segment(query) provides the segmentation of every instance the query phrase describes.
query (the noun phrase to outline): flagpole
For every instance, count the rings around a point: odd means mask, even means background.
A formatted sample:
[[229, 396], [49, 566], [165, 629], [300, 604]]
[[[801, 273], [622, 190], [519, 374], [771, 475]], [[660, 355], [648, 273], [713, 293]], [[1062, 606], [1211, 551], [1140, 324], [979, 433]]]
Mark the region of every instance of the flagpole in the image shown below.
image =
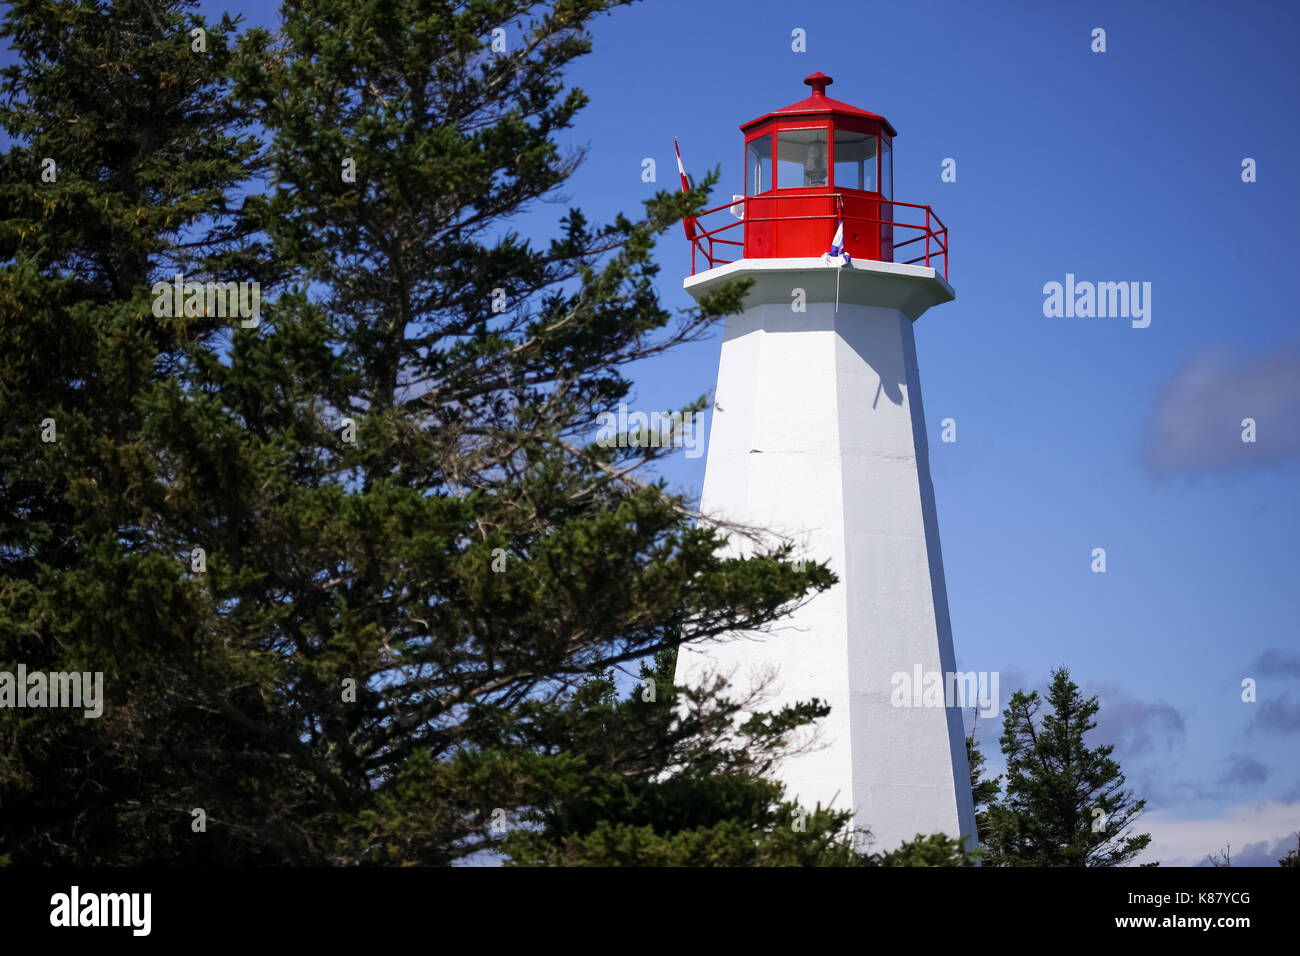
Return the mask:
[[[840, 272], [846, 263], [851, 263], [851, 258], [847, 251], [843, 228], [843, 213], [841, 207], [835, 232], [832, 238], [830, 252], [823, 254], [823, 259], [829, 264], [831, 257], [835, 257], [837, 261], [836, 290], [834, 312], [838, 315], [838, 309], [840, 289]], [[836, 195], [837, 204], [842, 204], [842, 197]]]

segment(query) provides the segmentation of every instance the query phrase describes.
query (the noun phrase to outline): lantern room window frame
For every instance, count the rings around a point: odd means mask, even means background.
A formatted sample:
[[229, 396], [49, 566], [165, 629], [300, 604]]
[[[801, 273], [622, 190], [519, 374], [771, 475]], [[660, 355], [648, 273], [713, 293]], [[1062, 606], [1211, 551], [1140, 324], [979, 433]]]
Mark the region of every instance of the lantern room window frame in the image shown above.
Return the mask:
[[[753, 197], [779, 191], [804, 190], [842, 192], [893, 200], [892, 137], [877, 120], [828, 113], [823, 116], [809, 115], [770, 119], [747, 133], [744, 142], [744, 195]], [[811, 129], [825, 130], [827, 142], [827, 184], [823, 186], [783, 185], [779, 180], [779, 133], [789, 131], [805, 131]], [[841, 185], [835, 180], [835, 134], [838, 130], [872, 135], [876, 137], [874, 191]], [[766, 150], [756, 150], [761, 174], [758, 191], [754, 191], [751, 144], [764, 138], [768, 140]]]

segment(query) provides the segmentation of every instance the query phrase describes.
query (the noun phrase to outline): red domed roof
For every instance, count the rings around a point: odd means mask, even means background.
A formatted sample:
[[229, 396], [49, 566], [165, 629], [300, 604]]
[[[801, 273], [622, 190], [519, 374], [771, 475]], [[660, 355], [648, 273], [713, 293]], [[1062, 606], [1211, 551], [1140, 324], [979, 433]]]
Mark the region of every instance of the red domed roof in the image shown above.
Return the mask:
[[891, 138], [898, 134], [888, 120], [881, 115], [866, 111], [826, 96], [824, 89], [833, 82], [832, 78], [819, 71], [805, 78], [804, 83], [813, 88], [813, 94], [805, 99], [764, 115], [741, 126], [741, 131], [747, 131], [761, 122], [775, 118], [786, 118], [803, 115], [819, 115], [836, 114], [868, 119], [880, 122]]

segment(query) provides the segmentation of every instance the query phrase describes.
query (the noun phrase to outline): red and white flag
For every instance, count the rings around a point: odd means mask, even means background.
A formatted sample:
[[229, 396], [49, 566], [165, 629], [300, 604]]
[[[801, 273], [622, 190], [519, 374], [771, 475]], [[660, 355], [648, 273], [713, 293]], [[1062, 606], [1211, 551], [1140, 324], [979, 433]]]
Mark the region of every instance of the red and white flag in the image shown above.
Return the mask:
[[[676, 137], [674, 139], [674, 145], [677, 165], [679, 172], [681, 183], [682, 192], [689, 192], [691, 188], [680, 154], [680, 151]], [[687, 217], [682, 220], [687, 239], [694, 240], [695, 236], [695, 220], [691, 217]]]

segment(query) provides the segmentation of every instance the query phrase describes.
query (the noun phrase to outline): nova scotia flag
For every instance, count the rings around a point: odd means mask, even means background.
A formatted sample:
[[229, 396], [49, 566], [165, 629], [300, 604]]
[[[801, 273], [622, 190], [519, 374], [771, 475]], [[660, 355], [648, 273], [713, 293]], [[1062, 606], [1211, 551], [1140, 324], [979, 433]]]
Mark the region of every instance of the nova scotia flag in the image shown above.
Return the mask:
[[829, 262], [834, 258], [839, 258], [839, 265], [852, 264], [852, 258], [845, 248], [843, 223], [842, 216], [838, 222], [829, 253], [823, 254], [823, 260]]

